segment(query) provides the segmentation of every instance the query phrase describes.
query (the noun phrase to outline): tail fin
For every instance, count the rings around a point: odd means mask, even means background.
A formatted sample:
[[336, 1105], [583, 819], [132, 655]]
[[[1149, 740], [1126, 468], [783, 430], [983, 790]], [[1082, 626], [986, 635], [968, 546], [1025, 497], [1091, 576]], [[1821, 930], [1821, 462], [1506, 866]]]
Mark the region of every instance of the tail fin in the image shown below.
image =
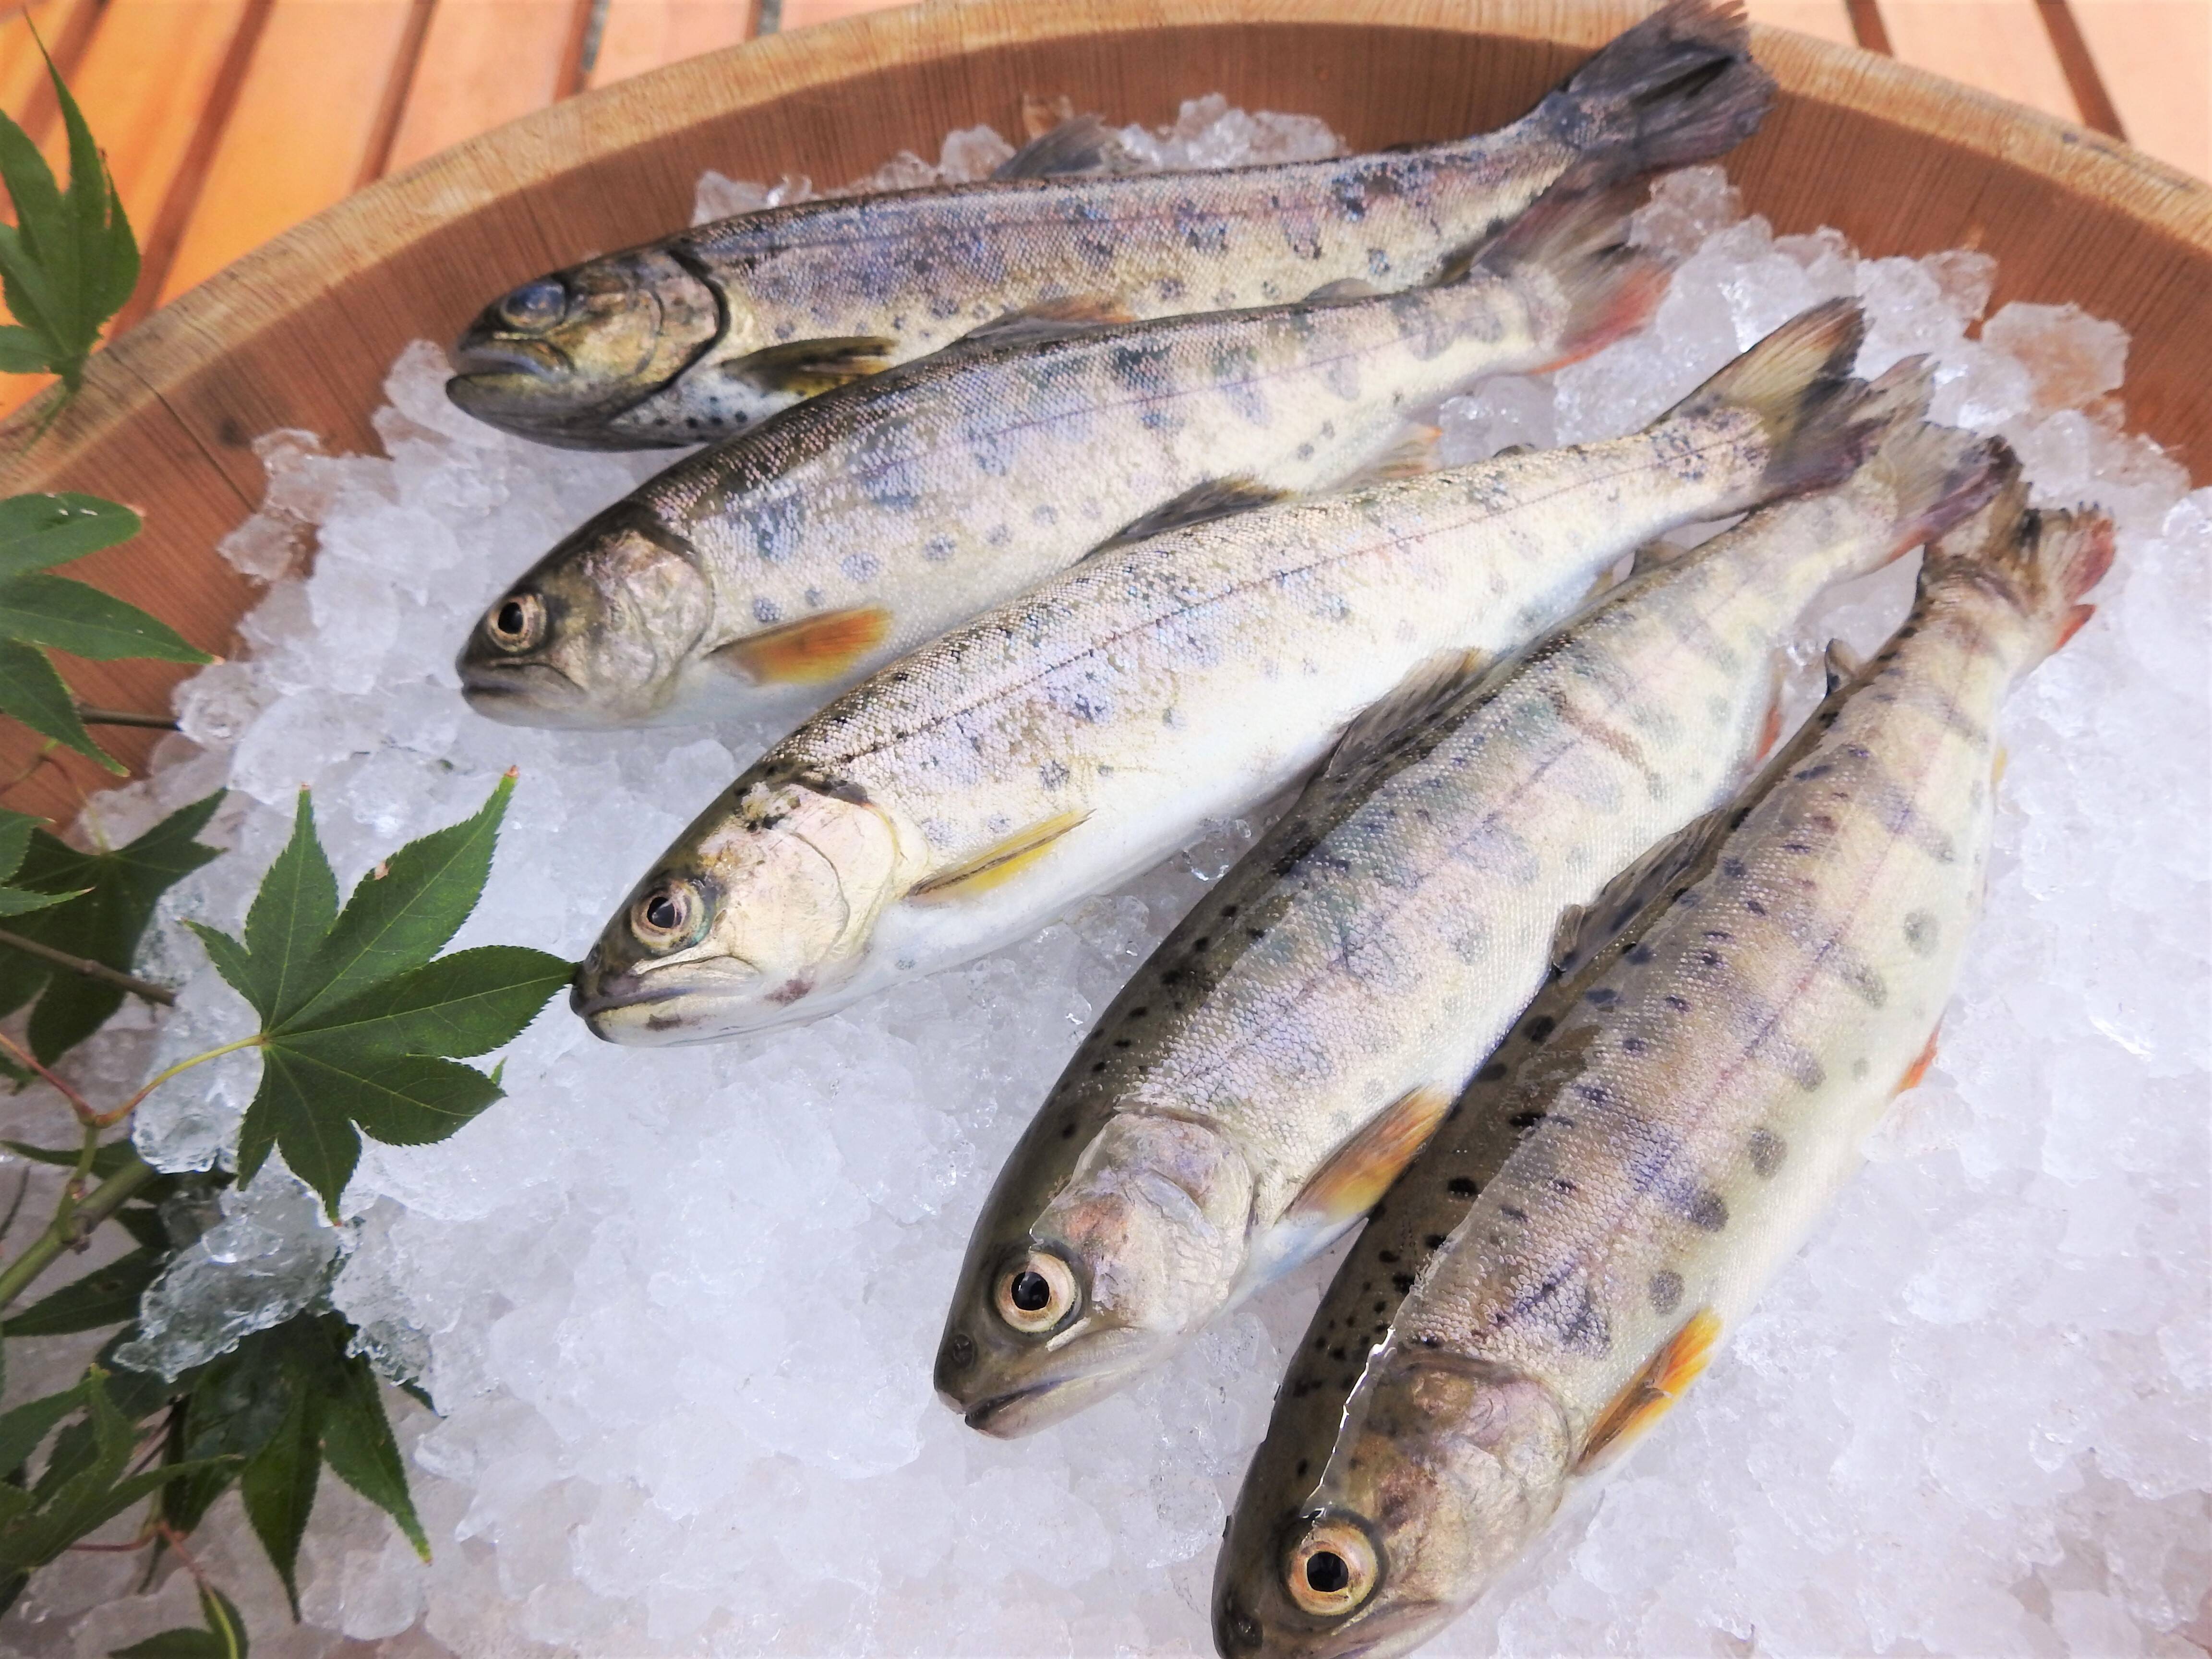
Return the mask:
[[[1834, 485], [1854, 471], [1871, 452], [1883, 428], [1878, 412], [1869, 413], [1870, 388], [1848, 373], [1863, 339], [1865, 319], [1856, 301], [1838, 299], [1808, 309], [1759, 342], [1661, 417], [1661, 422], [1705, 415], [1731, 406], [1753, 411], [1764, 427], [1771, 451], [1758, 495], [1760, 500]], [[1875, 402], [1894, 411], [1902, 395], [1894, 386]]]
[[1868, 416], [1883, 421], [1887, 429], [1860, 476], [1886, 493], [1893, 519], [1895, 536], [1886, 556], [1894, 557], [1943, 535], [1985, 504], [2021, 471], [2017, 459], [2002, 442], [1924, 420], [1932, 381], [1932, 362], [1917, 356], [1899, 362], [1871, 384], [1861, 408]]
[[[1557, 317], [1560, 354], [1544, 371], [1565, 366], [1596, 352], [1646, 321], [1666, 293], [1673, 261], [1662, 255], [1628, 245], [1630, 216], [1648, 200], [1648, 184], [1640, 180], [1585, 192], [1553, 187], [1508, 227], [1472, 251], [1469, 264], [1531, 292], [1532, 301]], [[1451, 280], [1455, 270], [1449, 266], [1440, 282]]]
[[2011, 473], [1984, 508], [1929, 548], [1922, 578], [1923, 589], [1949, 575], [1967, 579], [1984, 590], [1994, 585], [2045, 634], [2046, 653], [2059, 649], [2094, 613], [2094, 607], [2081, 602], [2108, 571], [2114, 557], [2113, 523], [2108, 515], [2097, 509], [2027, 511], [2027, 489], [2010, 450], [1998, 444]]
[[1562, 135], [1581, 155], [1562, 181], [1583, 188], [1714, 159], [1756, 131], [1774, 96], [1777, 83], [1748, 56], [1748, 29], [1741, 0], [1669, 0], [1659, 11], [1610, 41], [1547, 99], [1561, 123]]

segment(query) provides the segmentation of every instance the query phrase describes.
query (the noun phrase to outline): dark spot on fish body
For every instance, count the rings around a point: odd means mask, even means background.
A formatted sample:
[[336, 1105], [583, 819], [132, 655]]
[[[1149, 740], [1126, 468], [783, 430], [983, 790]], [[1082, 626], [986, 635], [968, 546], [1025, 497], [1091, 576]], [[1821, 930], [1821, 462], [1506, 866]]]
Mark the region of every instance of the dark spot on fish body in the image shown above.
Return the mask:
[[1624, 959], [1629, 963], [1640, 966], [1649, 963], [1652, 959], [1653, 954], [1652, 948], [1647, 944], [1640, 942], [1629, 949], [1625, 954]]
[[1632, 1035], [1620, 1038], [1619, 1046], [1622, 1052], [1632, 1055], [1644, 1054], [1648, 1045], [1642, 1037]]
[[1680, 1304], [1685, 1288], [1684, 1282], [1680, 1274], [1671, 1270], [1662, 1270], [1652, 1275], [1647, 1287], [1650, 1304], [1655, 1311], [1663, 1315], [1672, 1311]]
[[[950, 559], [955, 550], [954, 540], [949, 536], [940, 534], [929, 538], [921, 547], [921, 556], [927, 562], [941, 562]], [[1000, 532], [1002, 538], [1006, 533], [1002, 529]]]
[[1790, 1056], [1787, 1066], [1789, 1073], [1800, 1088], [1808, 1093], [1818, 1091], [1827, 1080], [1825, 1069], [1817, 1058], [1808, 1051], [1798, 1048]]
[[767, 596], [759, 596], [753, 600], [751, 613], [756, 623], [764, 626], [775, 624], [782, 620], [781, 607]]
[[1045, 763], [1039, 769], [1040, 781], [1043, 787], [1055, 790], [1066, 783], [1071, 775], [1068, 767], [1062, 762], [1056, 759]]
[[1525, 1040], [1534, 1042], [1540, 1042], [1553, 1032], [1557, 1024], [1556, 1019], [1549, 1015], [1540, 1015], [1527, 1022], [1521, 1032]]
[[1753, 1131], [1747, 1144], [1750, 1159], [1754, 1171], [1763, 1178], [1771, 1178], [1779, 1170], [1787, 1157], [1788, 1146], [1784, 1139], [1768, 1129], [1760, 1127]]
[[1512, 1206], [1500, 1206], [1500, 1213], [1509, 1219], [1516, 1223], [1525, 1223], [1528, 1219], [1525, 1211]]
[[1685, 1218], [1692, 1225], [1707, 1232], [1717, 1232], [1727, 1226], [1730, 1216], [1726, 1202], [1717, 1192], [1708, 1188], [1698, 1191], [1692, 1197], [1683, 1211]]
[[1443, 1248], [1446, 1242], [1446, 1236], [1443, 1235], [1430, 1234], [1424, 1237], [1423, 1243], [1425, 1248], [1432, 1251]]
[[1471, 1197], [1477, 1195], [1479, 1189], [1478, 1183], [1471, 1178], [1464, 1176], [1456, 1176], [1449, 1179], [1446, 1183], [1448, 1192], [1455, 1195]]
[[1692, 1005], [1679, 994], [1668, 994], [1662, 998], [1662, 1002], [1670, 1009], [1678, 1012], [1688, 1012]]
[[1905, 915], [1903, 926], [1904, 937], [1913, 953], [1924, 958], [1933, 955], [1940, 945], [1942, 923], [1934, 913], [1926, 909], [1917, 909]]
[[1613, 987], [1597, 986], [1585, 993], [1584, 1000], [1595, 1006], [1602, 1006], [1610, 1005], [1616, 1001], [1618, 994]]

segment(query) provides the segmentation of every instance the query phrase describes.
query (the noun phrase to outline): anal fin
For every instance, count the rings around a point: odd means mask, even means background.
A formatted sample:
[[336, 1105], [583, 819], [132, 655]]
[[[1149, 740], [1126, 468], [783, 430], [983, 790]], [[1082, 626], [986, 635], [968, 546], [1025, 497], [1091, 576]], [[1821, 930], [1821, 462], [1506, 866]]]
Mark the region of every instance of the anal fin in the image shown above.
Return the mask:
[[1896, 1093], [1902, 1094], [1919, 1086], [1937, 1057], [1941, 1025], [1931, 1032], [1924, 1046], [1901, 1078]]
[[743, 637], [709, 653], [709, 660], [758, 684], [820, 684], [841, 678], [883, 641], [890, 631], [891, 612], [879, 607], [857, 607], [825, 611]]
[[1657, 1422], [1705, 1369], [1722, 1330], [1718, 1316], [1709, 1308], [1699, 1310], [1668, 1340], [1594, 1421], [1574, 1466], [1574, 1473], [1585, 1474], [1609, 1461]]
[[1121, 547], [1173, 531], [1277, 503], [1287, 498], [1289, 492], [1262, 484], [1248, 477], [1234, 477], [1208, 480], [1193, 487], [1133, 520], [1091, 550], [1091, 554]]
[[1422, 1085], [1407, 1091], [1336, 1149], [1284, 1211], [1283, 1224], [1291, 1228], [1327, 1230], [1341, 1227], [1370, 1210], [1430, 1139], [1450, 1108], [1451, 1092], [1433, 1085]]
[[1071, 810], [1014, 832], [953, 867], [917, 883], [906, 896], [912, 900], [937, 900], [969, 896], [999, 887], [1036, 863], [1060, 839], [1088, 819], [1088, 810]]
[[897, 342], [880, 337], [832, 337], [795, 341], [764, 348], [727, 363], [723, 372], [730, 377], [750, 380], [769, 391], [788, 392], [802, 398], [811, 397], [890, 368]]

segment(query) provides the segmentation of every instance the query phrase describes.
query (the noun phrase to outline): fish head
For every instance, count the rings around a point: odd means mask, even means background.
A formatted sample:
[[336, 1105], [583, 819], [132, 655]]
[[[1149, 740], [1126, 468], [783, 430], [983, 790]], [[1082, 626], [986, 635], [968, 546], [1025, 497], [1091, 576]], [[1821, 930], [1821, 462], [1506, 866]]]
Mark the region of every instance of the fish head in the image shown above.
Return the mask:
[[1225, 1659], [1344, 1659], [1402, 1655], [1419, 1646], [1467, 1608], [1517, 1555], [1557, 1509], [1571, 1464], [1570, 1430], [1554, 1395], [1541, 1383], [1508, 1366], [1394, 1343], [1376, 1352], [1347, 1404], [1319, 1480], [1289, 1481], [1267, 1465], [1279, 1449], [1266, 1443], [1255, 1458], [1218, 1560], [1213, 1610], [1216, 1644]]
[[817, 777], [779, 777], [756, 768], [700, 816], [631, 892], [581, 963], [571, 993], [571, 1006], [602, 1039], [635, 1046], [708, 1041], [805, 1019], [833, 1005], [866, 961], [877, 918], [895, 896], [901, 867], [897, 832], [855, 787], [833, 787]]
[[[1243, 1268], [1253, 1181], [1243, 1155], [1217, 1129], [1186, 1120], [1121, 1112], [1107, 1119], [1066, 1176], [1040, 1203], [1018, 1183], [1026, 1161], [1018, 1151], [976, 1228], [939, 1348], [934, 1378], [940, 1396], [973, 1427], [1004, 1438], [1024, 1435], [1066, 1418], [1159, 1361], [1230, 1303]], [[1060, 1119], [1049, 1110], [1039, 1126], [1056, 1139]]]
[[624, 501], [602, 514], [566, 538], [488, 608], [471, 632], [455, 663], [465, 698], [478, 713], [506, 723], [538, 726], [621, 727], [680, 718], [697, 664], [693, 652], [714, 616], [714, 591], [686, 545], [635, 502]]
[[451, 354], [457, 373], [447, 384], [447, 395], [462, 410], [494, 426], [550, 444], [585, 447], [659, 447], [685, 441], [682, 434], [618, 434], [609, 422], [670, 384], [723, 336], [729, 318], [715, 291], [668, 251], [649, 246], [609, 255], [526, 282], [485, 307], [461, 334]]

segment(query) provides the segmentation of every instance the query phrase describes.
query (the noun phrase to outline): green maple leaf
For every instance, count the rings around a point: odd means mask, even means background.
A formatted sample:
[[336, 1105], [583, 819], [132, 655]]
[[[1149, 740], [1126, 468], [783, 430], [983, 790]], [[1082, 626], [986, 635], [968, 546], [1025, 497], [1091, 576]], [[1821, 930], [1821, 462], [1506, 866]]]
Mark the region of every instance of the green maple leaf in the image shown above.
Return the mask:
[[570, 978], [570, 965], [549, 953], [513, 946], [485, 946], [437, 957], [479, 900], [514, 781], [508, 775], [475, 817], [409, 844], [362, 879], [341, 910], [331, 868], [316, 835], [308, 792], [300, 792], [292, 838], [270, 867], [247, 916], [243, 939], [192, 923], [216, 967], [262, 1017], [263, 1079], [240, 1131], [238, 1178], [249, 1181], [276, 1147], [294, 1172], [318, 1191], [331, 1214], [358, 1159], [361, 1133], [390, 1144], [425, 1144], [446, 1139], [501, 1096], [496, 1078], [456, 1062], [509, 1042]]
[[[62, 678], [46, 653], [57, 649], [88, 659], [152, 659], [185, 663], [204, 663], [213, 659], [152, 616], [84, 583], [47, 574], [52, 568], [129, 539], [142, 526], [137, 514], [119, 504], [82, 495], [22, 495], [0, 500], [0, 712], [118, 773], [125, 769], [92, 739]], [[4, 256], [6, 227], [0, 225], [0, 256]], [[5, 131], [0, 128], [0, 150], [4, 150]]]
[[[24, 848], [3, 878], [41, 901], [33, 914], [10, 914], [0, 888], [0, 929], [128, 974], [160, 898], [171, 886], [219, 854], [195, 840], [222, 802], [220, 792], [176, 811], [121, 848], [88, 854], [40, 830], [0, 822], [0, 865], [6, 865], [10, 836], [21, 834]], [[12, 1013], [37, 998], [28, 1031], [31, 1051], [48, 1065], [106, 1022], [126, 994], [120, 987], [68, 970], [0, 941], [0, 1016]]]
[[15, 121], [0, 114], [0, 178], [13, 204], [15, 224], [0, 228], [0, 288], [15, 325], [0, 329], [0, 373], [52, 372], [60, 376], [68, 396], [79, 387], [86, 362], [105, 325], [126, 302], [138, 282], [140, 255], [123, 204], [76, 101], [49, 58], [47, 65], [68, 139], [70, 184], [62, 189], [35, 143]]
[[110, 1659], [247, 1659], [249, 1647], [243, 1620], [235, 1606], [221, 1590], [203, 1583], [198, 1589], [205, 1627], [180, 1627], [162, 1632], [121, 1649], [111, 1650]]

